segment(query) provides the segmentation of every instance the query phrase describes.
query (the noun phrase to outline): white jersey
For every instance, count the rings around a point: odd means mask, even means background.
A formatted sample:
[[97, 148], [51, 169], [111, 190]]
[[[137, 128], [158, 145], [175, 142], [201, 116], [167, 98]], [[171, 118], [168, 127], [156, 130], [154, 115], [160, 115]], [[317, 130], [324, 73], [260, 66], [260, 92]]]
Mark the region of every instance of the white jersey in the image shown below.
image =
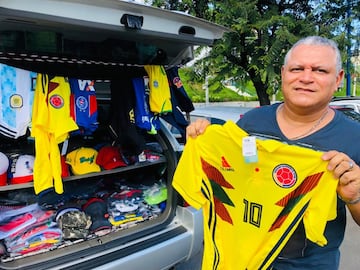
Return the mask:
[[26, 134], [27, 128], [30, 126], [31, 120], [32, 105], [34, 93], [34, 89], [36, 78], [36, 73], [3, 64], [0, 64], [0, 133], [7, 137], [15, 139]]

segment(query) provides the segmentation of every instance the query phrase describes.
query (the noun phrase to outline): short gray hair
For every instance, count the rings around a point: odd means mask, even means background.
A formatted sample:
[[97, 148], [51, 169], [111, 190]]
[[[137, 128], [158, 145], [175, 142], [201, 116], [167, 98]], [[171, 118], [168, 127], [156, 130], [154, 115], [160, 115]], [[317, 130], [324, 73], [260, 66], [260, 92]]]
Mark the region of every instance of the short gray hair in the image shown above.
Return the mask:
[[342, 64], [341, 55], [337, 44], [335, 41], [319, 36], [308, 36], [297, 41], [286, 54], [284, 60], [284, 66], [288, 61], [290, 55], [294, 48], [300, 45], [318, 45], [331, 47], [335, 52], [336, 58], [336, 72], [339, 73], [342, 68]]

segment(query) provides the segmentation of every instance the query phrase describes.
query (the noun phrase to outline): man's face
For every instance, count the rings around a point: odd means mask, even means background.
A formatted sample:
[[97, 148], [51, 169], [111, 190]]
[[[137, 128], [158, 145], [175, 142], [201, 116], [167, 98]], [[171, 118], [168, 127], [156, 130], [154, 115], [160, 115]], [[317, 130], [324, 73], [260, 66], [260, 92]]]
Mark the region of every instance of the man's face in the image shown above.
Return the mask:
[[291, 103], [295, 106], [302, 107], [309, 107], [323, 105], [327, 104], [340, 84], [343, 76], [343, 71], [336, 73], [336, 56], [334, 51], [331, 47], [316, 45], [298, 45], [291, 53], [287, 63], [282, 68], [282, 90], [286, 101]]

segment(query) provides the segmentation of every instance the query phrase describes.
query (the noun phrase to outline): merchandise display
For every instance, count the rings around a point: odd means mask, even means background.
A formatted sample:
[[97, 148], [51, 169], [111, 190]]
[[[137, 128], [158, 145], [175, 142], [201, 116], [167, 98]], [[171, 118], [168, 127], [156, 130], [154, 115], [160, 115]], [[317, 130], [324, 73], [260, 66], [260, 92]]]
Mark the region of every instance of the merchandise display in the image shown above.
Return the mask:
[[[166, 165], [163, 149], [156, 139], [157, 131], [160, 127], [160, 113], [150, 111], [148, 91], [142, 93], [143, 100], [127, 104], [128, 108], [124, 115], [112, 122], [114, 116], [113, 112], [119, 110], [119, 105], [110, 101], [99, 103], [97, 100], [95, 80], [84, 80], [37, 73], [31, 120], [26, 127], [27, 140], [14, 139], [13, 144], [16, 148], [0, 145], [0, 161], [0, 185], [10, 187], [19, 186], [20, 195], [12, 202], [11, 206], [1, 205], [3, 201], [11, 201], [6, 192], [0, 194], [0, 227], [1, 256], [4, 261], [53, 250], [106, 235], [157, 218], [165, 211], [168, 197], [165, 177]], [[139, 105], [149, 110], [149, 125], [130, 125], [139, 112], [133, 108]], [[27, 80], [36, 73], [28, 71], [21, 72], [17, 70], [17, 76]], [[161, 72], [163, 84], [168, 81], [162, 67], [153, 66], [150, 68]], [[119, 84], [113, 83], [109, 90], [113, 94]], [[141, 78], [142, 87], [150, 89], [146, 84], [145, 76]], [[156, 73], [152, 73], [152, 84], [156, 85]], [[137, 81], [130, 79], [127, 85], [140, 88], [131, 82]], [[171, 107], [170, 98], [165, 103]], [[135, 92], [135, 87], [127, 90]], [[6, 65], [0, 66], [4, 70]]]

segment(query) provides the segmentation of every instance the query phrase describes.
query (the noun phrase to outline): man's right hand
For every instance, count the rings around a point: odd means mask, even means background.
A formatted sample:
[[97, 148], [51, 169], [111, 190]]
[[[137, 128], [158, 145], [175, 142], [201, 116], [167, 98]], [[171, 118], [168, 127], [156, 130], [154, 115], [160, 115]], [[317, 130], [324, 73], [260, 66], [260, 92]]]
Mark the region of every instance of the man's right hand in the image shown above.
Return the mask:
[[192, 137], [190, 138], [195, 138], [199, 135], [203, 134], [208, 126], [210, 125], [210, 123], [207, 119], [203, 118], [200, 118], [193, 122], [188, 125], [186, 129], [186, 136], [187, 138]]

